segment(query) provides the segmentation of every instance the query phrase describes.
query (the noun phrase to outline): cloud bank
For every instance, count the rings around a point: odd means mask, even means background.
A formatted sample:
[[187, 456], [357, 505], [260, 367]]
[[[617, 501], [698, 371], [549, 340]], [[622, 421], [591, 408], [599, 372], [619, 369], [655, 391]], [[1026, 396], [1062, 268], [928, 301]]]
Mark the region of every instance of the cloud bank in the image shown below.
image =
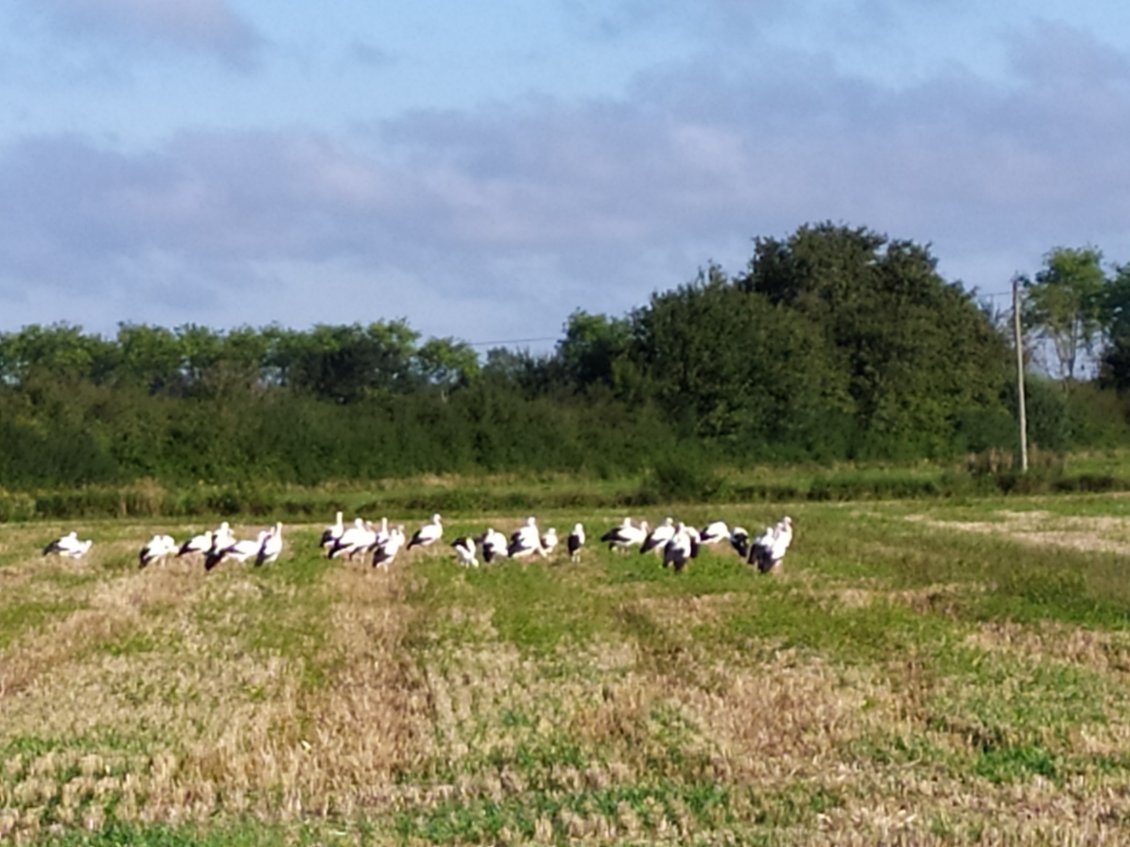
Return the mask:
[[[831, 220], [932, 244], [943, 274], [988, 291], [1004, 289], [1013, 271], [1034, 271], [1042, 254], [1056, 245], [1094, 244], [1116, 254], [1130, 230], [1130, 164], [1123, 152], [1130, 129], [1130, 65], [1127, 55], [1070, 26], [1043, 22], [1017, 33], [1008, 44], [1011, 78], [991, 81], [956, 65], [925, 79], [893, 87], [843, 71], [829, 52], [777, 48], [737, 62], [673, 61], [638, 75], [625, 96], [570, 101], [543, 95], [452, 110], [419, 109], [338, 132], [300, 123], [272, 128], [185, 128], [138, 150], [79, 133], [23, 136], [0, 147], [0, 292], [10, 307], [0, 329], [55, 318], [110, 332], [118, 320], [219, 325], [360, 321], [403, 316], [424, 333], [478, 340], [555, 336], [573, 308], [618, 314], [646, 301], [651, 292], [684, 283], [711, 260], [736, 273], [749, 260], [755, 235], [784, 237], [806, 222]], [[156, 12], [129, 25], [218, 45], [239, 20], [226, 5], [214, 0], [187, 5], [186, 18]], [[109, 22], [143, 2], [76, 3]]]

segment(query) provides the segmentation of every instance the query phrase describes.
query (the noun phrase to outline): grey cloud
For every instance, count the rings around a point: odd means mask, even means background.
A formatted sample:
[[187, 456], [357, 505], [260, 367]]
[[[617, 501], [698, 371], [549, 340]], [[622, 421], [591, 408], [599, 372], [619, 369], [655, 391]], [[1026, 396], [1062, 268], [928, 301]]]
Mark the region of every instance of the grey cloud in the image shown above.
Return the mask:
[[705, 39], [729, 41], [738, 32], [746, 40], [764, 24], [798, 12], [811, 5], [811, 0], [796, 0], [788, 5], [768, 0], [705, 0], [692, 4], [671, 0], [559, 0], [565, 18], [576, 31], [591, 38], [616, 40], [650, 32], [676, 31], [683, 37], [693, 35]]
[[174, 2], [152, 2], [148, 0], [23, 0], [27, 13], [41, 16], [53, 30], [79, 43], [103, 40], [118, 44], [130, 44], [146, 47], [173, 47], [192, 52], [215, 56], [231, 66], [245, 69], [255, 64], [264, 39], [249, 21], [235, 11], [227, 0], [178, 0]]
[[393, 55], [387, 50], [371, 42], [359, 39], [351, 42], [348, 46], [347, 52], [350, 59], [364, 66], [372, 68], [384, 68], [394, 63]]
[[[106, 290], [102, 321], [155, 320], [172, 312], [212, 324], [362, 320], [401, 315], [425, 333], [475, 339], [553, 335], [573, 307], [621, 313], [658, 290], [684, 282], [711, 259], [736, 272], [748, 260], [754, 235], [786, 236], [804, 222], [831, 219], [933, 244], [943, 271], [984, 286], [975, 269], [1033, 270], [1044, 252], [1059, 243], [1095, 243], [1111, 252], [1126, 243], [1130, 221], [1130, 165], [1122, 153], [1130, 125], [1130, 96], [1121, 84], [1106, 84], [1094, 102], [1064, 101], [1037, 80], [997, 87], [961, 71], [894, 91], [835, 74], [833, 63], [819, 56], [781, 52], [739, 69], [702, 62], [641, 77], [629, 101], [576, 103], [539, 99], [471, 111], [414, 113], [347, 140], [296, 128], [270, 132], [184, 133], [141, 155], [110, 150], [78, 137], [29, 138], [0, 152], [0, 284], [9, 294], [44, 285], [73, 297]], [[1118, 61], [1098, 66], [1108, 81]]]
[[1130, 81], [1130, 56], [1122, 49], [1101, 42], [1091, 35], [1066, 23], [1040, 19], [1010, 35], [1008, 41], [1012, 64], [1020, 76], [1031, 84], [1050, 91], [1083, 90], [1093, 87], [1126, 86]]

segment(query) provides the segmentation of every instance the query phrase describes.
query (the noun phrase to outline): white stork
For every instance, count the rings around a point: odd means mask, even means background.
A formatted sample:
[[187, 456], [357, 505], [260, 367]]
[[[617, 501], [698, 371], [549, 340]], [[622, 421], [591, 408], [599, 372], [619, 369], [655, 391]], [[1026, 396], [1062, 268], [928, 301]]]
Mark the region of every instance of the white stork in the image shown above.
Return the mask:
[[744, 527], [736, 526], [731, 529], [729, 540], [730, 545], [737, 554], [744, 560], [748, 557], [750, 549], [751, 540], [748, 532]]
[[507, 551], [508, 543], [506, 536], [491, 527], [487, 529], [479, 539], [479, 544], [483, 553], [483, 558], [486, 563], [491, 563], [497, 555], [506, 555]]
[[399, 551], [404, 544], [406, 538], [403, 525], [399, 525], [390, 531], [388, 539], [373, 552], [372, 567], [380, 567], [387, 570], [389, 565], [396, 557]]
[[555, 549], [559, 541], [557, 531], [555, 527], [550, 527], [540, 536], [540, 545], [542, 555], [547, 557], [551, 555]]
[[259, 566], [275, 562], [283, 550], [282, 522], [276, 522], [274, 526], [267, 531], [256, 554], [255, 565]]
[[695, 547], [693, 536], [683, 522], [679, 522], [671, 538], [665, 544], [663, 550], [663, 567], [672, 566], [677, 573], [682, 571], [689, 559], [694, 557]]
[[768, 528], [752, 542], [748, 558], [748, 563], [757, 566], [759, 572], [768, 573], [778, 569], [791, 543], [793, 536], [792, 521], [789, 516], [785, 516], [776, 524]]
[[343, 522], [343, 513], [337, 510], [336, 515], [335, 523], [326, 526], [321, 536], [320, 545], [323, 549], [327, 549], [332, 546], [335, 541], [340, 538], [345, 529]]
[[387, 516], [382, 516], [380, 525], [376, 532], [373, 544], [369, 548], [370, 551], [375, 551], [376, 547], [383, 544], [388, 541], [390, 534], [389, 525]]
[[423, 525], [415, 532], [407, 545], [407, 549], [411, 549], [416, 546], [424, 547], [429, 546], [442, 538], [443, 530], [441, 517], [438, 513], [433, 515], [430, 522]]
[[479, 563], [476, 554], [476, 547], [475, 540], [471, 537], [467, 536], [463, 536], [456, 539], [452, 544], [452, 546], [456, 554], [458, 563], [464, 567], [478, 567]]
[[367, 550], [374, 542], [376, 533], [371, 524], [358, 516], [353, 524], [346, 528], [342, 533], [329, 547], [327, 553], [327, 558], [336, 558], [343, 556], [352, 561], [353, 557], [359, 552]]
[[225, 520], [211, 533], [212, 537], [209, 552], [230, 547], [236, 540], [231, 530], [229, 522]]
[[572, 562], [578, 562], [580, 559], [580, 553], [585, 543], [585, 533], [583, 525], [578, 522], [574, 526], [566, 541], [566, 545]]
[[701, 549], [701, 536], [699, 531], [696, 527], [684, 525], [684, 530], [690, 538], [690, 554], [692, 558], [697, 558]]
[[709, 524], [702, 529], [700, 533], [700, 543], [708, 545], [713, 545], [729, 539], [732, 535], [728, 526], [724, 521], [718, 520]]
[[139, 551], [139, 569], [143, 569], [150, 564], [163, 561], [170, 555], [178, 551], [177, 545], [172, 536], [165, 534], [155, 534], [149, 540]]
[[673, 519], [669, 516], [662, 522], [649, 532], [640, 547], [640, 553], [643, 554], [649, 552], [654, 549], [662, 553], [663, 546], [672, 538], [675, 533], [675, 528]]
[[213, 547], [207, 554], [204, 562], [206, 572], [211, 570], [226, 559], [233, 559], [241, 563], [256, 555], [262, 546], [268, 532], [264, 530], [259, 532], [255, 539], [232, 540], [230, 544], [222, 547]]
[[43, 550], [43, 555], [56, 554], [65, 557], [79, 559], [89, 551], [93, 543], [91, 539], [83, 541], [78, 540], [76, 531], [72, 531], [49, 543]]
[[626, 550], [630, 547], [642, 544], [648, 534], [649, 530], [647, 521], [641, 521], [640, 526], [634, 526], [627, 516], [620, 525], [609, 530], [601, 536], [601, 541], [609, 544], [609, 550]]
[[522, 558], [530, 556], [535, 552], [544, 555], [541, 540], [535, 517], [531, 516], [527, 518], [526, 524], [512, 534], [507, 549], [507, 553], [510, 558]]
[[178, 558], [187, 555], [194, 553], [206, 553], [213, 545], [213, 532], [209, 530], [193, 536], [184, 542], [180, 547], [176, 554]]
[[206, 571], [212, 569], [219, 563], [230, 548], [234, 546], [236, 540], [231, 530], [229, 522], [225, 520], [214, 530], [209, 533], [211, 539], [210, 544], [204, 555], [204, 563]]

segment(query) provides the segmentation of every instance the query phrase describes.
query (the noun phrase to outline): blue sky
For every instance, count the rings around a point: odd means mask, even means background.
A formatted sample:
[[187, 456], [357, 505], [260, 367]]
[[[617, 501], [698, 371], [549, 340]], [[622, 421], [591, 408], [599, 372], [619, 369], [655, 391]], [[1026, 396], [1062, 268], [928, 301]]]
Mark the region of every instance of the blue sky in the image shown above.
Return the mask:
[[970, 0], [698, 0], [505, 0], [488, 4], [335, 0], [315, 5], [236, 0], [0, 0], [0, 98], [7, 106], [0, 130], [0, 331], [61, 320], [112, 335], [120, 321], [217, 327], [346, 323], [403, 318], [424, 334], [478, 341], [557, 338], [574, 308], [620, 315], [714, 262], [735, 274], [747, 264], [755, 236], [786, 237], [804, 223], [829, 220], [931, 245], [942, 275], [988, 294], [1005, 292], [1014, 272], [1035, 273], [1046, 251], [1058, 246], [1098, 246], [1110, 262], [1130, 262], [1130, 15], [1108, 0], [981, 3]]

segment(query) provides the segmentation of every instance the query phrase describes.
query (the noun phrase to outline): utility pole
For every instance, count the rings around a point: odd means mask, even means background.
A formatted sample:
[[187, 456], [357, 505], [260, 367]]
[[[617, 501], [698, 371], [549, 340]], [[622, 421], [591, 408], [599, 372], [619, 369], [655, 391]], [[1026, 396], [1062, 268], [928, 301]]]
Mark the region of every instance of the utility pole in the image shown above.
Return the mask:
[[1014, 338], [1015, 342], [1017, 367], [1018, 405], [1019, 431], [1021, 466], [1021, 472], [1026, 473], [1028, 469], [1025, 387], [1023, 347], [1022, 341], [1020, 307], [1019, 277], [1015, 275], [1012, 281]]

